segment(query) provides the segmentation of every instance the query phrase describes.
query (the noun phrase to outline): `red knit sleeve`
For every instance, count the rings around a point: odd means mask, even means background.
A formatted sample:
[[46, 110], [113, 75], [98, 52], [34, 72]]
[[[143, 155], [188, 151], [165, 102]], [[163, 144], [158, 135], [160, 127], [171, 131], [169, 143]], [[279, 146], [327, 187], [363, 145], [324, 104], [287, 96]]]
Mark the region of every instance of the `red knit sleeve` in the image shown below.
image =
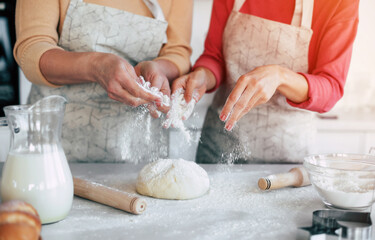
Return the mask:
[[209, 30], [205, 42], [205, 46], [203, 54], [200, 56], [193, 67], [193, 70], [198, 67], [204, 67], [210, 70], [214, 75], [216, 79], [216, 86], [208, 92], [213, 92], [219, 87], [223, 80], [225, 76], [225, 68], [224, 59], [222, 51], [222, 38], [224, 30], [226, 23], [234, 4], [234, 0], [214, 0], [212, 10]]
[[[319, 23], [319, 17], [313, 27], [315, 38], [315, 42], [310, 44], [309, 55], [309, 74], [302, 74], [307, 80], [309, 87], [308, 95], [309, 99], [305, 102], [296, 104], [288, 100], [289, 104], [296, 107], [318, 112], [326, 112], [330, 110], [343, 95], [343, 91], [350, 63], [353, 43], [357, 32], [358, 20], [358, 10], [359, 0], [342, 0], [338, 6], [334, 6], [335, 10], [333, 15], [329, 17], [329, 10], [325, 16], [319, 16], [321, 20]], [[331, 19], [327, 22], [327, 18]]]

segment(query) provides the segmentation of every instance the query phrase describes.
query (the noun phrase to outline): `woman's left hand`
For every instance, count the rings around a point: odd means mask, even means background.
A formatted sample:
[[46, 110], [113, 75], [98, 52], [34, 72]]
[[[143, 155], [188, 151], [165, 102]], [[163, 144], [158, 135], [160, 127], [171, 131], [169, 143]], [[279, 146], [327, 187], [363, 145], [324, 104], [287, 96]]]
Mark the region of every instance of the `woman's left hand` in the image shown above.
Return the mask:
[[239, 119], [240, 119], [253, 108], [261, 104], [267, 103], [274, 94], [281, 83], [280, 72], [280, 66], [276, 65], [268, 65], [266, 66], [258, 67], [250, 72], [243, 75], [239, 78], [234, 88], [228, 97], [226, 102], [221, 112], [220, 117], [221, 121], [226, 121], [225, 128], [230, 132]]
[[[143, 76], [145, 80], [150, 82], [152, 87], [156, 87], [165, 95], [170, 96], [171, 91], [170, 89], [170, 85], [167, 76], [164, 74], [159, 65], [158, 62], [154, 61], [143, 61], [145, 62], [141, 62], [135, 66], [135, 70], [138, 76]], [[155, 109], [154, 105], [150, 104], [149, 103], [148, 108], [152, 116], [152, 117], [156, 118], [160, 117], [156, 110], [166, 113], [168, 112], [170, 107], [163, 105], [159, 105], [161, 104], [156, 105], [157, 109]]]

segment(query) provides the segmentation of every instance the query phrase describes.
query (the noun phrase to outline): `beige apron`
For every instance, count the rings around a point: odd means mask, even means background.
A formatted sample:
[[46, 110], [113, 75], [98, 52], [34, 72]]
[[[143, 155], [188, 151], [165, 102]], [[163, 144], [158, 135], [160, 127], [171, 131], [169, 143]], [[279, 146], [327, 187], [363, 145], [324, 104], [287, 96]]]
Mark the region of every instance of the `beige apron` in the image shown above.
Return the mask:
[[292, 107], [286, 102], [286, 98], [277, 92], [267, 103], [254, 108], [240, 120], [231, 132], [224, 130], [224, 123], [220, 121], [219, 115], [227, 98], [240, 76], [251, 71], [257, 67], [272, 64], [277, 64], [297, 72], [307, 73], [308, 69], [308, 53], [310, 41], [312, 35], [311, 24], [314, 0], [296, 0], [295, 11], [290, 25], [238, 12], [245, 0], [236, 0], [232, 11], [225, 27], [223, 38], [223, 54], [225, 59], [227, 78], [216, 94], [213, 103], [208, 110], [202, 132], [201, 142], [198, 148], [196, 161], [202, 163], [229, 162], [302, 162], [314, 140], [315, 130], [312, 113], [307, 111]]
[[[128, 161], [132, 162], [147, 161], [162, 157], [167, 157], [168, 151], [168, 132], [162, 128], [160, 119], [152, 119], [145, 107], [132, 108], [109, 98], [106, 91], [97, 83], [84, 83], [86, 84], [68, 85], [58, 88], [33, 85], [29, 97], [28, 101], [32, 103], [45, 96], [56, 94], [64, 96], [68, 101], [66, 108], [62, 132], [62, 144], [69, 161], [111, 162], [120, 161]], [[150, 10], [154, 16], [158, 15], [157, 19], [138, 15], [117, 9], [83, 2], [82, 0], [71, 0], [64, 23], [59, 45], [68, 51], [81, 52], [93, 51], [98, 52], [112, 53], [122, 57], [134, 66], [141, 61], [151, 60], [158, 56], [163, 43], [166, 39], [167, 23], [159, 5], [156, 0], [143, 0], [147, 6], [153, 6]], [[146, 1], [153, 3], [147, 5]]]

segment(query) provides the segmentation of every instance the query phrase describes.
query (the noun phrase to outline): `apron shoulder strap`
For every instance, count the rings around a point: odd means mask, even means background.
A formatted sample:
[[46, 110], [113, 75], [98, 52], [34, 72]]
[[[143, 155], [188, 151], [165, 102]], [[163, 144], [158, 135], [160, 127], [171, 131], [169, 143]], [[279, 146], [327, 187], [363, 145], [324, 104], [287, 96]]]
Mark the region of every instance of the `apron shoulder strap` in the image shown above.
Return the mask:
[[311, 28], [313, 14], [314, 4], [314, 0], [304, 0], [303, 2], [303, 6], [302, 17], [301, 26], [303, 26], [307, 28]]
[[302, 26], [310, 29], [311, 27], [312, 19], [314, 4], [314, 0], [296, 0], [295, 3], [295, 8], [293, 16], [291, 25], [295, 26], [300, 27]]
[[[161, 21], [166, 22], [166, 20], [163, 12], [162, 9], [159, 4], [157, 0], [143, 0], [143, 1], [150, 11], [156, 20], [157, 20]], [[168, 37], [165, 32], [163, 40], [163, 44], [167, 43], [168, 39]]]
[[143, 1], [145, 4], [147, 6], [154, 17], [156, 19], [162, 21], [166, 21], [165, 18], [164, 14], [157, 0], [143, 0]]
[[233, 11], [239, 11], [246, 0], [235, 0], [234, 4]]

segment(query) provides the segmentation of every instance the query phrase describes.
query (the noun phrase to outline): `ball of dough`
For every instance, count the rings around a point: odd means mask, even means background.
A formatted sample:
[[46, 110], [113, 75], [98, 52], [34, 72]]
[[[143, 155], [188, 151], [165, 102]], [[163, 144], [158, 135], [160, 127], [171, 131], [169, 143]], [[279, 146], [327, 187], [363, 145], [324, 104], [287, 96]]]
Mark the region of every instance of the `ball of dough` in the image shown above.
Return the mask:
[[206, 171], [194, 162], [181, 159], [160, 159], [156, 161], [148, 164], [140, 171], [136, 185], [136, 191], [140, 194], [157, 198], [168, 199], [175, 199], [180, 200], [196, 198], [205, 194], [209, 188], [209, 179]]

